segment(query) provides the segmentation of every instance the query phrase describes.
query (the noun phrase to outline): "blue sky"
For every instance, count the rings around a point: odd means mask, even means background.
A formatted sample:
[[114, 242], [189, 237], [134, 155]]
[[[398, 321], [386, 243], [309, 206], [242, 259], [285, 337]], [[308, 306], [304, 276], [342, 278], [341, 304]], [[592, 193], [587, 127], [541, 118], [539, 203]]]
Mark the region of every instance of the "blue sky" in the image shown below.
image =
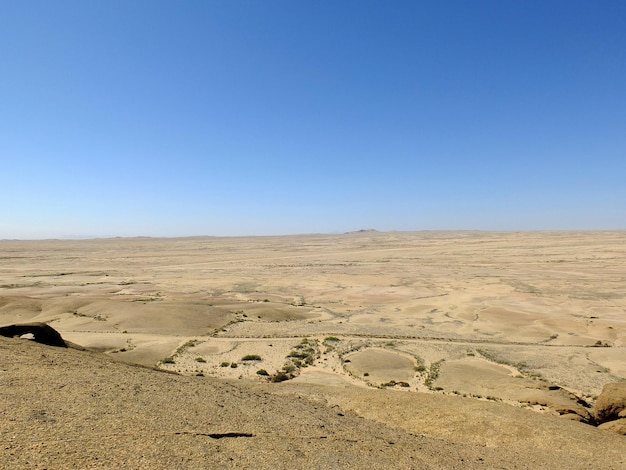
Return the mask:
[[252, 235], [341, 232], [366, 228], [385, 230], [456, 230], [626, 229], [626, 3], [622, 1], [370, 1], [366, 0], [256, 1], [5, 1], [0, 6], [0, 238], [119, 236]]

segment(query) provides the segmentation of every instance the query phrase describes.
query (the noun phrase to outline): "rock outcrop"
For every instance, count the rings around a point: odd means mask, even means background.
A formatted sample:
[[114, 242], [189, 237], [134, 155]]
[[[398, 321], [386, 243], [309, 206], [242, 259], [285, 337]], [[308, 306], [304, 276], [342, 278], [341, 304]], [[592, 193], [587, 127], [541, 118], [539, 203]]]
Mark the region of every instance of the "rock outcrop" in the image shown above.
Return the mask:
[[607, 422], [600, 425], [598, 428], [613, 432], [619, 434], [626, 436], [626, 418], [623, 418]]
[[10, 337], [21, 336], [27, 334], [32, 334], [34, 338], [34, 341], [47, 345], [67, 348], [68, 346], [60, 334], [55, 329], [44, 323], [39, 322], [16, 324], [0, 327], [0, 336]]
[[595, 421], [599, 424], [599, 428], [626, 435], [626, 382], [606, 384], [596, 402], [594, 408]]

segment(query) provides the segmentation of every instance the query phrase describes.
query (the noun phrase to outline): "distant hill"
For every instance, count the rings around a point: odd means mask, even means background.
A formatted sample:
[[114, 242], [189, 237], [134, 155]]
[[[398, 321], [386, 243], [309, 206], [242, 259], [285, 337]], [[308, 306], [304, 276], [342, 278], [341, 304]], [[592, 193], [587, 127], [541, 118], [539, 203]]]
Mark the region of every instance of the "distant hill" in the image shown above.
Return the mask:
[[379, 233], [379, 231], [375, 229], [360, 229], [360, 230], [345, 232], [346, 236], [348, 234], [367, 233]]

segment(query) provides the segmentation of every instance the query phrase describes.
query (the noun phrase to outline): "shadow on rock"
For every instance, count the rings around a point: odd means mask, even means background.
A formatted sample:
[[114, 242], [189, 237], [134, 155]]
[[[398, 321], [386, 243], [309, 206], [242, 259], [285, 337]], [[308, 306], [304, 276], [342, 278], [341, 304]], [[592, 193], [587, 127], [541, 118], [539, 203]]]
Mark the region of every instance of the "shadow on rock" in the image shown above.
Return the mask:
[[66, 348], [68, 345], [59, 333], [55, 329], [44, 323], [38, 322], [17, 324], [0, 327], [0, 335], [7, 337], [19, 337], [28, 334], [32, 334], [34, 341], [47, 345]]

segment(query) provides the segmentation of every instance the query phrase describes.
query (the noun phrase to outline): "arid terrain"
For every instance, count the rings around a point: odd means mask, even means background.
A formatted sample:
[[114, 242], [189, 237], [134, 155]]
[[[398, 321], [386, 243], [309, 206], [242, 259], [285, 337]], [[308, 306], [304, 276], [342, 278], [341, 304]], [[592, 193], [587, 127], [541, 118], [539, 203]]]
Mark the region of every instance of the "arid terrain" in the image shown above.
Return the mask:
[[[0, 458], [10, 468], [73, 468], [60, 462], [74, 454], [79, 467], [192, 468], [229, 465], [239, 468], [329, 468], [370, 466], [376, 468], [626, 468], [626, 438], [592, 426], [591, 407], [605, 384], [626, 380], [626, 232], [390, 232], [365, 231], [346, 234], [267, 237], [153, 239], [146, 238], [63, 241], [0, 241], [0, 325], [45, 321], [65, 339], [90, 351], [64, 350], [1, 337]], [[91, 372], [104, 370], [100, 392], [112, 413], [86, 421], [64, 408], [89, 399], [84, 389], [96, 386]], [[164, 449], [178, 441], [182, 450], [167, 461], [156, 451], [140, 460], [119, 438], [131, 435]], [[297, 433], [318, 434], [320, 424], [345, 440], [318, 439], [305, 450], [301, 441], [292, 449], [277, 437]], [[202, 455], [195, 436], [230, 432], [255, 435], [216, 440], [221, 457]], [[229, 410], [211, 430], [176, 413], [216, 413], [219, 400], [230, 402]], [[82, 391], [65, 404], [55, 405], [63, 377], [82, 385]], [[87, 433], [91, 454], [54, 433], [62, 419], [64, 436]], [[93, 462], [88, 459], [107, 438], [116, 445]], [[46, 418], [46, 403], [58, 407], [55, 422]], [[397, 442], [394, 448], [374, 449], [380, 440]], [[163, 413], [163, 423], [156, 423], [142, 414]], [[199, 390], [206, 390], [205, 404], [197, 404]], [[297, 429], [318, 422], [318, 431]], [[295, 403], [286, 422], [284, 406]], [[152, 367], [179, 374], [158, 373]]]

